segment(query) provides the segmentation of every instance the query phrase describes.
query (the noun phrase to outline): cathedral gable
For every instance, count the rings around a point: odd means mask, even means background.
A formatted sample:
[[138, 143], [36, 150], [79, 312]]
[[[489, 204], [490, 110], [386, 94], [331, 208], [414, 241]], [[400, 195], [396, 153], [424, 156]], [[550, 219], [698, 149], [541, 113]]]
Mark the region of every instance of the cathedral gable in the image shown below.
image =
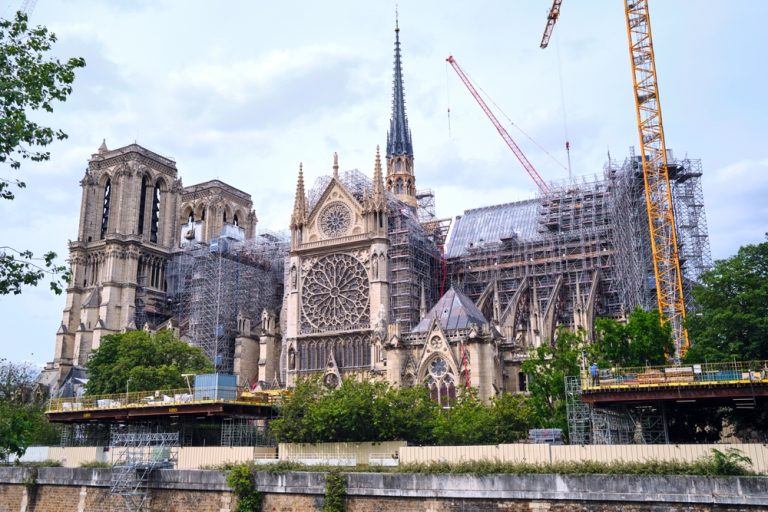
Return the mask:
[[444, 371], [458, 376], [458, 371], [459, 365], [451, 348], [446, 335], [439, 322], [435, 319], [433, 322], [425, 343], [420, 359], [418, 374], [422, 380], [430, 371], [430, 365], [432, 365], [437, 361], [444, 361], [446, 366]]
[[310, 214], [307, 223], [308, 228], [306, 241], [311, 242], [323, 240], [343, 238], [352, 235], [363, 234], [364, 226], [361, 206], [339, 181], [334, 178], [330, 182]]

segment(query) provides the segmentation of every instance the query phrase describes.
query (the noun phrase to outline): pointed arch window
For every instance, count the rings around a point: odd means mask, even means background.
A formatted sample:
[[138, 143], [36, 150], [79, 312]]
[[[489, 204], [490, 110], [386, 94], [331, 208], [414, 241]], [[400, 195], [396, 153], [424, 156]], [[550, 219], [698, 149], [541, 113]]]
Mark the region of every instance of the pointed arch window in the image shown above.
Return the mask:
[[430, 392], [431, 398], [444, 408], [450, 407], [456, 401], [456, 392], [455, 379], [452, 371], [446, 360], [439, 356], [432, 359], [427, 365], [427, 373], [425, 383]]
[[150, 241], [157, 244], [158, 238], [159, 225], [160, 215], [160, 195], [161, 197], [160, 185], [161, 184], [157, 183], [154, 188], [153, 193], [152, 209], [151, 224]]
[[146, 194], [148, 181], [147, 176], [143, 176], [141, 181], [140, 196], [140, 201], [138, 213], [138, 234], [140, 235], [144, 233], [145, 218], [146, 202]]
[[108, 178], [105, 184], [104, 189], [104, 194], [102, 214], [100, 235], [100, 239], [104, 239], [106, 235], [108, 226], [110, 206], [111, 196], [111, 179]]

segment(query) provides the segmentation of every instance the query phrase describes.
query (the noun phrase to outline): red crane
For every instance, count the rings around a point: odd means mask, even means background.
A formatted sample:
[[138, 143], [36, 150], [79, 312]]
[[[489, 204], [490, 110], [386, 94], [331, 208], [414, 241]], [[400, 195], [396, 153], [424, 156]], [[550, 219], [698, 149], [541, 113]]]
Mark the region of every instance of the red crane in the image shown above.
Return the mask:
[[548, 187], [534, 167], [529, 161], [515, 142], [484, 101], [472, 84], [469, 78], [457, 63], [453, 56], [449, 56], [446, 60], [452, 67], [478, 103], [483, 111], [493, 124], [501, 136], [507, 144], [543, 194], [549, 193]]

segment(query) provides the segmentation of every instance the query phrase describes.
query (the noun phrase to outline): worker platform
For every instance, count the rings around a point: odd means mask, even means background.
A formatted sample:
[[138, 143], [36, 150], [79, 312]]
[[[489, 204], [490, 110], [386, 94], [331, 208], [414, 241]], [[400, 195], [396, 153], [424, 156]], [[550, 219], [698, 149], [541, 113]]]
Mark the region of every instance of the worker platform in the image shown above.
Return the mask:
[[697, 400], [730, 402], [738, 408], [740, 402], [749, 402], [753, 404], [757, 398], [768, 397], [768, 361], [751, 361], [747, 362], [736, 362], [630, 368], [600, 369], [598, 379], [592, 380], [587, 370], [581, 374], [581, 401], [597, 406], [611, 404], [650, 401], [662, 401], [693, 402]]
[[566, 376], [566, 405], [570, 444], [627, 444], [631, 443], [662, 444], [673, 442], [669, 430], [670, 419], [693, 408], [712, 408], [729, 407], [747, 414], [751, 411], [758, 413], [768, 405], [768, 361], [738, 362], [600, 369], [594, 378], [588, 369], [577, 376]]
[[116, 422], [134, 419], [149, 419], [153, 417], [182, 416], [218, 416], [223, 417], [244, 416], [267, 419], [275, 416], [275, 407], [283, 397], [285, 391], [277, 390], [254, 392], [240, 388], [233, 388], [224, 392], [218, 387], [205, 388], [182, 389], [135, 392], [118, 394], [86, 396], [75, 398], [66, 398], [52, 399], [46, 412], [49, 421], [62, 423], [99, 420]]

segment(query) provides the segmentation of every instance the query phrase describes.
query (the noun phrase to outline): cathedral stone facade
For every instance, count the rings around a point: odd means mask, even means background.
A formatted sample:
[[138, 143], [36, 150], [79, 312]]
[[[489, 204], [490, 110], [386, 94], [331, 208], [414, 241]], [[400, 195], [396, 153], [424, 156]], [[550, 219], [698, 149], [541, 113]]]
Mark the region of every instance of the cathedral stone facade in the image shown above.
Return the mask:
[[[521, 365], [529, 349], [552, 341], [560, 326], [581, 330], [591, 338], [595, 316], [621, 318], [636, 305], [652, 307], [654, 294], [644, 211], [642, 179], [634, 158], [621, 168], [608, 164], [605, 179], [550, 187], [550, 193], [535, 199], [468, 210], [454, 219], [436, 219], [432, 192], [417, 191], [412, 138], [406, 113], [399, 31], [396, 27], [392, 110], [385, 149], [372, 151], [372, 168], [341, 172], [336, 154], [329, 172], [308, 189], [300, 164], [288, 234], [256, 233], [257, 220], [250, 195], [216, 179], [184, 188], [174, 161], [134, 144], [111, 151], [103, 144], [91, 158], [84, 177], [78, 239], [70, 243], [71, 279], [53, 358], [42, 379], [58, 393], [72, 393], [71, 383], [83, 382], [87, 360], [104, 335], [132, 329], [172, 329], [183, 339], [202, 348], [220, 372], [234, 372], [243, 387], [293, 387], [298, 379], [315, 376], [332, 388], [345, 379], [386, 381], [395, 386], [427, 386], [435, 400], [447, 406], [462, 388], [473, 387], [485, 401], [501, 392], [526, 390]], [[673, 189], [677, 211], [686, 212], [687, 200], [699, 205], [698, 196], [684, 193], [702, 175], [694, 160], [679, 162]], [[706, 265], [707, 250], [689, 254], [682, 270], [692, 283]], [[703, 218], [681, 215], [685, 222], [678, 227], [682, 241], [691, 228], [707, 234]]]

